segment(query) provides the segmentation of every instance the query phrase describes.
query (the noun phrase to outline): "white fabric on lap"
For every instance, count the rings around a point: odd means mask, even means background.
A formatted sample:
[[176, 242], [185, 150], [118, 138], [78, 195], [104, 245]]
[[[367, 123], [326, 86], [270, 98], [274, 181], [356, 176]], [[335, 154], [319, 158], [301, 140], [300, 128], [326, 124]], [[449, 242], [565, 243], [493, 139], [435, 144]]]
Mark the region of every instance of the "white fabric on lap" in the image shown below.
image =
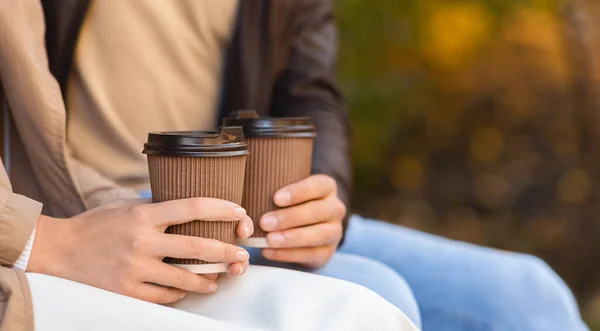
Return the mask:
[[196, 315], [164, 306], [138, 300], [89, 286], [62, 279], [44, 275], [27, 273], [32, 294], [35, 331], [124, 331], [129, 330], [160, 331], [169, 330], [188, 331], [207, 330], [246, 331], [251, 329], [240, 327], [206, 317]]
[[251, 266], [246, 275], [239, 277], [221, 275], [218, 292], [211, 295], [189, 294], [185, 299], [170, 307], [152, 304], [77, 283], [44, 275], [28, 274], [32, 293], [36, 331], [73, 330], [182, 330], [291, 330], [391, 330], [410, 331], [418, 330], [402, 312], [375, 293], [361, 286], [340, 280], [294, 271], [269, 267]]

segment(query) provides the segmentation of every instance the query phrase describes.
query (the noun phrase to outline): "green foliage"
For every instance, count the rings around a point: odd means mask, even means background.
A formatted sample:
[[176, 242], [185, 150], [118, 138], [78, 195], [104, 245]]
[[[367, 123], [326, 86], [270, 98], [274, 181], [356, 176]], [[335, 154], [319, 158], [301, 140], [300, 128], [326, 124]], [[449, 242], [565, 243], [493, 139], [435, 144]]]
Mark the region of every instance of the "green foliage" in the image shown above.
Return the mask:
[[[427, 50], [436, 51], [445, 47], [436, 45], [444, 42], [457, 45], [450, 47], [449, 51], [456, 50], [445, 57], [460, 57], [450, 65], [465, 66], [473, 54], [455, 55], [461, 51], [475, 53], [486, 45], [480, 45], [498, 36], [498, 22], [514, 9], [525, 5], [545, 10], [553, 8], [553, 2], [548, 0], [522, 1], [515, 0], [475, 1], [451, 1], [337, 0], [337, 16], [341, 34], [341, 46], [339, 72], [340, 79], [347, 97], [355, 132], [353, 155], [358, 188], [371, 189], [379, 180], [377, 175], [384, 170], [383, 155], [384, 148], [372, 148], [390, 145], [390, 131], [417, 116], [439, 107], [440, 80], [448, 73], [442, 68], [436, 68]], [[446, 27], [443, 22], [467, 22]], [[437, 26], [431, 18], [440, 16]], [[436, 40], [431, 40], [428, 35], [441, 36]], [[486, 31], [476, 32], [484, 25]], [[480, 33], [491, 34], [482, 37]]]
[[361, 213], [452, 237], [498, 247], [535, 253], [547, 259], [567, 280], [584, 302], [600, 287], [598, 274], [586, 268], [600, 257], [596, 243], [600, 235], [599, 208], [600, 190], [593, 185], [600, 177], [600, 151], [594, 139], [596, 114], [581, 105], [586, 96], [578, 89], [584, 70], [576, 69], [578, 56], [570, 43], [556, 0], [412, 0], [337, 0], [336, 7], [340, 31], [339, 79], [346, 96], [354, 129], [353, 156], [356, 188], [354, 208]]

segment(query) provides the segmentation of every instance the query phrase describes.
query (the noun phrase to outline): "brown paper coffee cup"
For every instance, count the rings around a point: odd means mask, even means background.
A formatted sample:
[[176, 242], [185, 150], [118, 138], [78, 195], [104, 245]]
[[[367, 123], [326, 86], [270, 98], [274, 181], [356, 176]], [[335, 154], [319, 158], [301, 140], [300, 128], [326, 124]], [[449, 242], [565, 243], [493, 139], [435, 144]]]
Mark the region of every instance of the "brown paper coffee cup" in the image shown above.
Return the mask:
[[242, 245], [252, 247], [268, 247], [266, 239], [267, 233], [260, 228], [259, 221], [262, 215], [278, 208], [273, 201], [273, 196], [279, 189], [308, 177], [311, 173], [313, 142], [315, 135], [315, 129], [309, 118], [259, 118], [255, 111], [245, 111], [235, 113], [223, 121], [223, 125], [239, 125], [243, 127], [250, 154], [248, 158], [242, 205], [255, 223], [253, 236], [238, 241]]
[[[148, 162], [153, 202], [159, 202], [196, 197], [208, 197], [226, 200], [241, 204], [242, 200], [247, 151], [247, 146], [243, 139], [241, 129], [224, 128], [221, 133], [211, 132], [168, 132], [151, 134], [144, 151], [148, 156]], [[210, 221], [196, 220], [191, 222], [167, 227], [166, 233], [216, 239], [231, 244], [236, 244], [236, 229], [239, 221]], [[227, 266], [223, 263], [213, 263], [195, 259], [185, 259], [166, 257], [165, 262], [187, 269], [196, 273], [214, 273], [227, 271]]]

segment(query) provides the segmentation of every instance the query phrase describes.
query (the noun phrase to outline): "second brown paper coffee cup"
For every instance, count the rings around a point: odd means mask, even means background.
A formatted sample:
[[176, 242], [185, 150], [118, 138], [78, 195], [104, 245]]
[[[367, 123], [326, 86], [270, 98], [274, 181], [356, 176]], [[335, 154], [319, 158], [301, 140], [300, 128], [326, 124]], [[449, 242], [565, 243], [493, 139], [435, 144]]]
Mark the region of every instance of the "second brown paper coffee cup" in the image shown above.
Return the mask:
[[260, 118], [255, 111], [241, 111], [233, 113], [222, 121], [224, 126], [243, 126], [250, 154], [248, 158], [242, 205], [255, 223], [253, 236], [239, 241], [240, 245], [263, 248], [268, 247], [266, 237], [267, 233], [261, 229], [259, 223], [260, 217], [266, 213], [278, 209], [273, 200], [273, 196], [279, 189], [308, 177], [311, 173], [313, 142], [316, 132], [310, 118], [305, 117], [297, 118]]
[[[208, 197], [226, 200], [241, 204], [242, 200], [245, 170], [248, 147], [244, 139], [243, 130], [239, 127], [224, 127], [221, 132], [164, 132], [150, 133], [143, 152], [147, 154], [153, 203], [171, 200], [198, 197]], [[216, 239], [231, 244], [237, 244], [236, 228], [239, 221], [210, 221], [196, 220], [191, 222], [167, 227], [166, 233]], [[228, 267], [223, 263], [214, 263], [193, 259], [166, 257], [165, 262], [184, 268], [198, 274], [226, 272]]]

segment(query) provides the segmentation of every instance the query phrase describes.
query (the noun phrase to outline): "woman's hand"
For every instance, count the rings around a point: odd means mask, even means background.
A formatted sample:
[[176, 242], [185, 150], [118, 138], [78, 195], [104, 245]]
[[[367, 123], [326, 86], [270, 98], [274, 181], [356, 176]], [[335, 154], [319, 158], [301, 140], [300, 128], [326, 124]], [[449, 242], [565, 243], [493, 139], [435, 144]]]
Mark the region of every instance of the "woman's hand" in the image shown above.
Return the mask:
[[177, 258], [191, 258], [214, 262], [230, 263], [229, 272], [233, 275], [240, 275], [248, 268], [249, 254], [242, 248], [212, 239], [169, 234], [164, 233], [168, 226], [200, 219], [208, 221], [231, 221], [240, 220], [237, 233], [240, 238], [247, 238], [253, 233], [253, 225], [245, 210], [232, 202], [209, 198], [193, 198], [145, 205], [142, 200], [130, 201], [120, 201], [105, 205], [68, 219], [58, 219], [42, 216], [37, 224], [36, 235], [27, 271], [51, 275], [94, 286], [147, 301], [159, 303], [172, 303], [185, 296], [185, 291], [208, 293], [216, 292], [217, 286], [214, 275], [196, 275], [184, 269], [166, 264], [161, 260], [167, 256]]

